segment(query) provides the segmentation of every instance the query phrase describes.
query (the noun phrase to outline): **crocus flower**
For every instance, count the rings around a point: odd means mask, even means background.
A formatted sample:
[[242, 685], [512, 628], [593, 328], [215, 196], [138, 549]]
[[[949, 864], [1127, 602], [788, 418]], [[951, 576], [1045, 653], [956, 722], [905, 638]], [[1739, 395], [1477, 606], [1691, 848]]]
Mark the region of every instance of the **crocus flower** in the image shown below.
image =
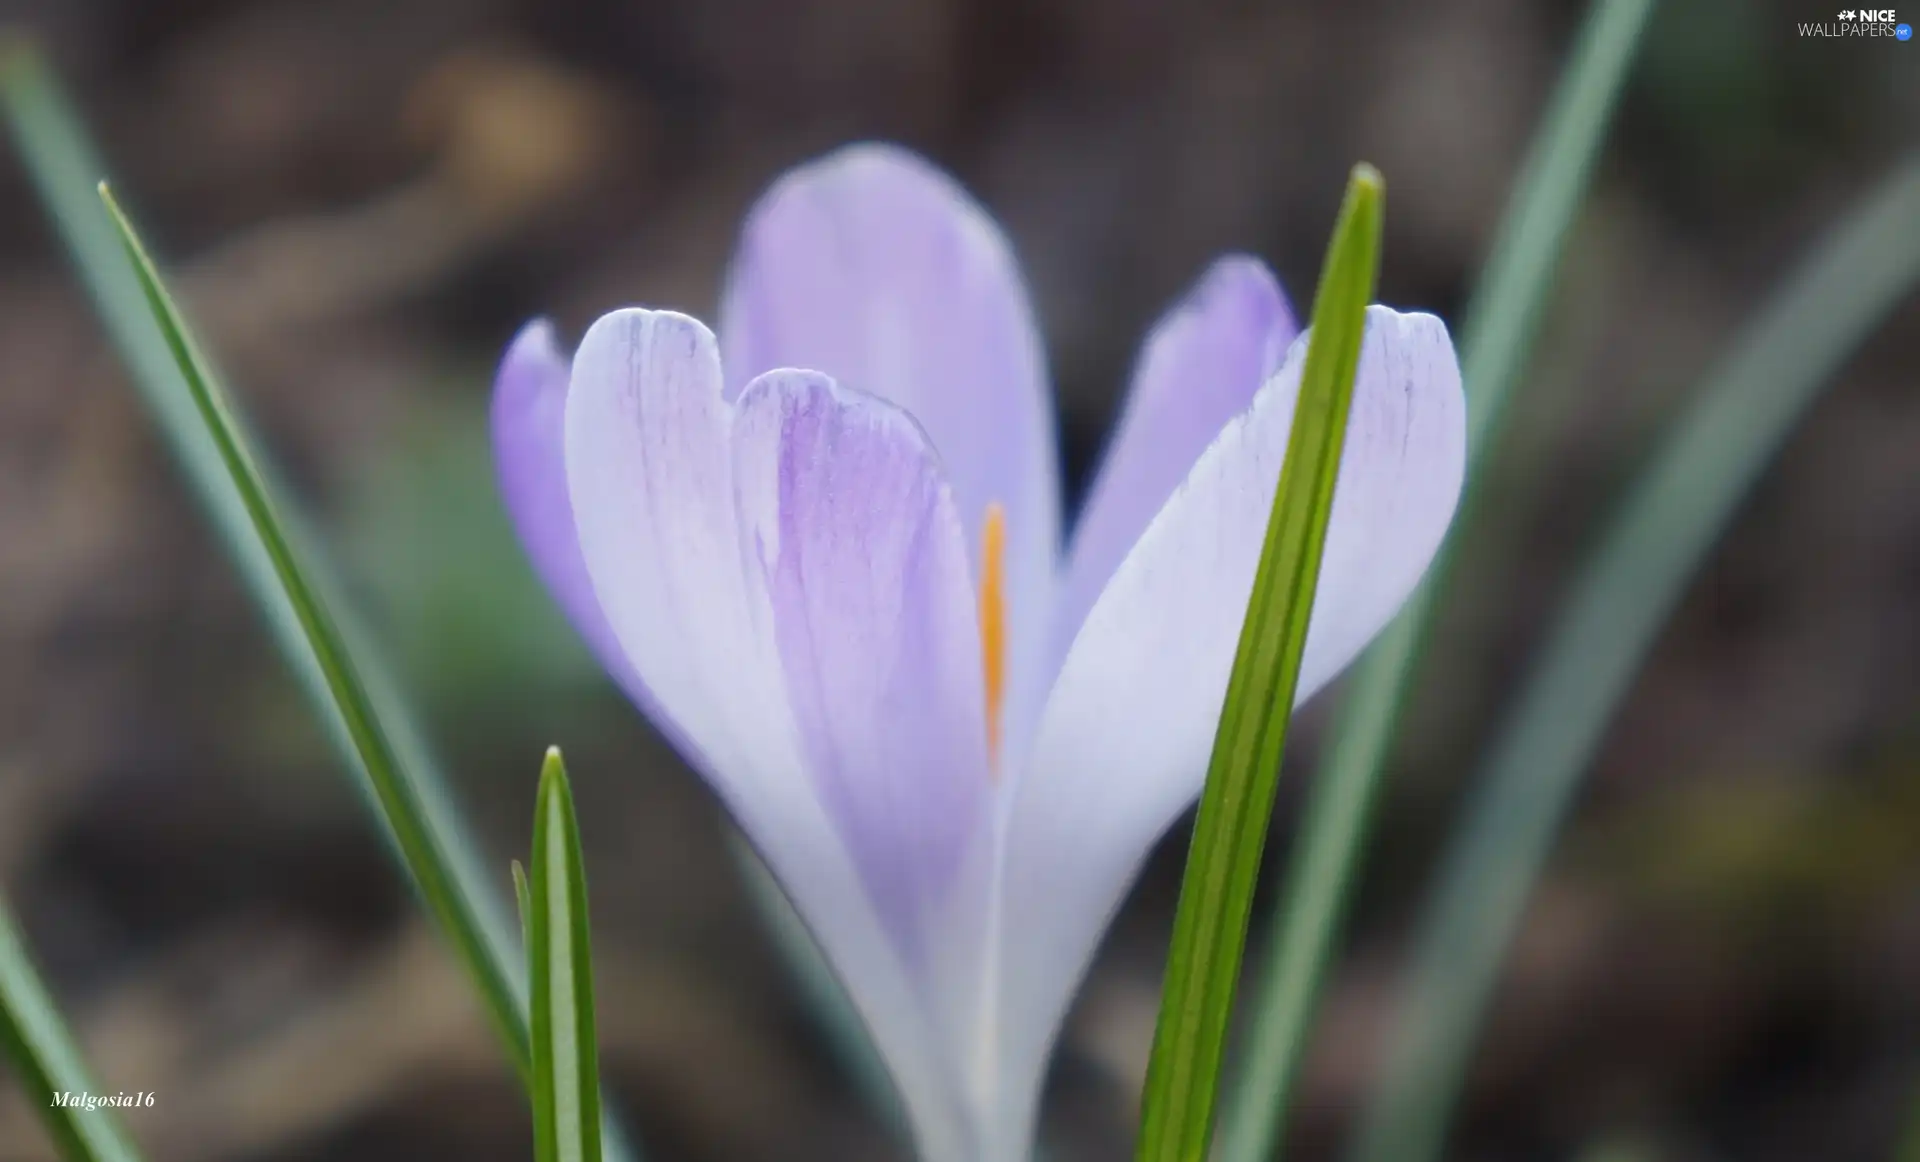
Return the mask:
[[[1009, 243], [991, 219], [948, 175], [897, 148], [861, 144], [787, 173], [750, 212], [719, 310], [719, 336], [683, 313], [633, 308], [601, 316], [568, 361], [544, 321], [523, 330], [499, 370], [491, 423], [503, 499], [538, 572], [608, 671], [715, 791], [778, 878], [846, 986], [893, 1075], [926, 1162], [1016, 1162], [1027, 1155], [1049, 1051], [1101, 934], [1152, 844], [1199, 793], [1286, 446], [1305, 346], [1283, 293], [1257, 260], [1222, 258], [1146, 337], [1118, 430], [1064, 553], [1056, 441], [1040, 335]], [[1464, 407], [1455, 352], [1437, 318], [1371, 307], [1298, 695], [1322, 688], [1388, 621], [1423, 573], [1454, 510], [1463, 474]]]

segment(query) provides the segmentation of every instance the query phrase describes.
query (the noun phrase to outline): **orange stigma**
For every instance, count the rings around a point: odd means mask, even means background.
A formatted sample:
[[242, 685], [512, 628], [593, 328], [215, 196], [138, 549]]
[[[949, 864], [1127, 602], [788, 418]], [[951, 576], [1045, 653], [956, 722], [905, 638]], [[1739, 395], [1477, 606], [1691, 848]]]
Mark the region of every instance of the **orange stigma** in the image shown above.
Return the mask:
[[996, 501], [986, 506], [981, 541], [981, 576], [978, 590], [979, 616], [986, 698], [985, 712], [990, 764], [997, 773], [1002, 729], [1002, 715], [1006, 677], [1006, 602], [1004, 572], [1005, 535], [1005, 512]]

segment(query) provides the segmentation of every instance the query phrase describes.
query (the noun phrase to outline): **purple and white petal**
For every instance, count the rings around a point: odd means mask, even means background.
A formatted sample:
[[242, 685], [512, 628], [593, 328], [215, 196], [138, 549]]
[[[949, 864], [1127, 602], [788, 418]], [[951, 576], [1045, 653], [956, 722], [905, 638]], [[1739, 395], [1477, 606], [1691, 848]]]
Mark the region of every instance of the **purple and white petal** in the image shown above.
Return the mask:
[[571, 365], [557, 347], [551, 323], [538, 319], [522, 328], [511, 344], [497, 373], [490, 409], [490, 431], [499, 490], [511, 522], [539, 577], [602, 665], [636, 702], [650, 701], [603, 615], [580, 551], [564, 468], [564, 419]]
[[[757, 391], [744, 414], [723, 398], [717, 344], [704, 325], [672, 312], [625, 310], [606, 315], [587, 332], [575, 357], [565, 412], [565, 470], [582, 556], [607, 623], [636, 674], [654, 696], [660, 724], [708, 779], [778, 879], [846, 985], [895, 1078], [926, 1156], [939, 1162], [967, 1162], [971, 1132], [948, 1063], [940, 1024], [927, 1009], [925, 979], [909, 964], [897, 932], [876, 907], [866, 871], [872, 857], [850, 849], [864, 810], [828, 801], [823, 789], [871, 793], [876, 776], [856, 763], [876, 756], [850, 744], [868, 741], [832, 715], [856, 712], [853, 661], [793, 642], [794, 629], [845, 631], [832, 617], [840, 600], [856, 605], [844, 556], [892, 532], [876, 523], [853, 530], [843, 543], [828, 505], [782, 507], [777, 487], [769, 505], [764, 483], [781, 481], [783, 388]], [[818, 593], [774, 599], [783, 547], [802, 586], [818, 580]], [[807, 662], [837, 666], [796, 702], [789, 667]], [[825, 754], [841, 764], [822, 775], [813, 764]], [[822, 465], [794, 463], [796, 480]], [[824, 717], [815, 693], [833, 691]], [[876, 570], [870, 598], [888, 579]]]
[[785, 715], [760, 709], [784, 704], [783, 689], [768, 627], [765, 592], [747, 582], [732, 500], [731, 406], [722, 400], [719, 355], [711, 333], [694, 319], [672, 313], [632, 309], [612, 312], [592, 324], [576, 352], [565, 415], [565, 471], [583, 557], [601, 608], [625, 655], [671, 725], [699, 752], [710, 778], [763, 782], [795, 767], [796, 757]]
[[1009, 753], [1017, 753], [1044, 694], [1047, 641], [1060, 527], [1056, 440], [1042, 346], [1011, 246], [990, 217], [947, 175], [910, 152], [890, 146], [857, 144], [789, 172], [761, 199], [748, 216], [723, 299], [720, 325], [731, 396], [762, 371], [791, 367], [818, 369], [842, 385], [889, 401], [912, 415], [925, 430], [943, 465], [977, 576], [987, 506], [998, 502], [1006, 515], [1006, 585], [1010, 644], [1006, 734]]
[[[1048, 1048], [1098, 941], [1148, 850], [1200, 789], [1290, 432], [1305, 344], [1304, 335], [1293, 347], [1282, 370], [1206, 452], [1115, 573], [1076, 639], [1048, 703], [1006, 835], [1003, 996], [999, 1017], [1011, 1101], [1037, 1091]], [[1443, 324], [1431, 316], [1371, 307], [1298, 694], [1303, 700], [1329, 681], [1385, 624], [1418, 582], [1436, 550], [1457, 503], [1464, 463], [1464, 404], [1457, 361]]]
[[[802, 753], [817, 792], [904, 964], [921, 987], [922, 1017], [949, 1068], [948, 1091], [957, 1095], [962, 1081], [950, 1071], [979, 1027], [989, 889], [992, 883], [994, 786], [987, 745], [981, 642], [963, 531], [937, 460], [919, 426], [898, 408], [810, 371], [779, 371], [755, 379], [741, 396], [734, 438], [737, 489], [746, 542], [771, 596], [774, 633]], [[961, 1118], [972, 1157], [977, 1118]]]
[[876, 398], [838, 387], [818, 372], [778, 371], [756, 378], [740, 397], [734, 437], [738, 499], [750, 558], [771, 597], [774, 638], [803, 758], [818, 794], [861, 874], [870, 898], [911, 963], [925, 965], [930, 921], [946, 921], [964, 864], [985, 840], [993, 785], [987, 747], [981, 643], [964, 537], [949, 490], [923, 434], [906, 413]]
[[1056, 659], [1063, 659], [1089, 610], [1141, 534], [1231, 419], [1247, 410], [1261, 386], [1278, 370], [1299, 329], [1279, 285], [1259, 259], [1234, 254], [1216, 261], [1192, 290], [1161, 318], [1144, 342], [1121, 415], [1072, 537], [1053, 638]]

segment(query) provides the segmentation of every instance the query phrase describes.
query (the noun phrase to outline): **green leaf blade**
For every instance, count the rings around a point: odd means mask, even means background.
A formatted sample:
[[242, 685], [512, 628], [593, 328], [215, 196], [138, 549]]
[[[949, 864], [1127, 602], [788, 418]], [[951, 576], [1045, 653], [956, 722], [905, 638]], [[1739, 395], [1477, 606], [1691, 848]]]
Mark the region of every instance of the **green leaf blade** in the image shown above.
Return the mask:
[[91, 1108], [56, 1103], [56, 1094], [101, 1094], [81, 1056], [78, 1045], [28, 954], [25, 943], [6, 908], [0, 905], [0, 1056], [11, 1062], [28, 1104], [34, 1108], [60, 1153], [69, 1162], [139, 1162], [140, 1156], [111, 1107]]
[[266, 481], [213, 374], [131, 224], [103, 181], [98, 190], [123, 240], [127, 256], [196, 409], [307, 642], [359, 760], [372, 781], [384, 818], [425, 903], [455, 947], [485, 999], [490, 1017], [525, 1071], [528, 1038], [511, 976], [486, 934], [487, 926], [472, 895], [458, 883], [442, 839], [426, 813], [416, 782], [401, 762], [392, 737], [372, 699], [333, 616], [309, 579], [309, 572], [287, 533]]
[[1136, 1157], [1142, 1162], [1202, 1162], [1208, 1151], [1227, 1026], [1311, 610], [1370, 299], [1377, 271], [1384, 198], [1380, 176], [1368, 166], [1355, 169], [1331, 241], [1319, 286], [1292, 430], [1228, 687], [1183, 881], [1147, 1080]]
[[1452, 1109], [1495, 981], [1551, 846], [1607, 725], [1692, 577], [1771, 458], [1844, 359], [1920, 281], [1920, 161], [1914, 156], [1882, 184], [1786, 283], [1709, 375], [1631, 489], [1619, 513], [1585, 566], [1478, 773], [1464, 824], [1450, 844], [1420, 927], [1404, 1015], [1381, 1087], [1366, 1116], [1353, 1156], [1360, 1162], [1425, 1162], [1440, 1155]]
[[540, 779], [528, 894], [528, 924], [532, 974], [531, 994], [536, 1155], [538, 1162], [601, 1162], [599, 1087], [586, 878], [574, 806], [561, 753], [555, 747], [548, 752]]

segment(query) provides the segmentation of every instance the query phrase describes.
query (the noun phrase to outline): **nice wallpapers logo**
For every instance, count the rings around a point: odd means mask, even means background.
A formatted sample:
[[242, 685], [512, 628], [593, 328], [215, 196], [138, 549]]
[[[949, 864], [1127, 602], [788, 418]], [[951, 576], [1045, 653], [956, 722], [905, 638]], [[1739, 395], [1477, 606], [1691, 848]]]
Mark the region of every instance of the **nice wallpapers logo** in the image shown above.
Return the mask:
[[1825, 23], [1801, 22], [1798, 27], [1801, 37], [1885, 37], [1905, 42], [1911, 39], [1912, 31], [1910, 25], [1898, 22], [1895, 11], [1890, 9], [1846, 10], [1839, 11], [1837, 21]]

